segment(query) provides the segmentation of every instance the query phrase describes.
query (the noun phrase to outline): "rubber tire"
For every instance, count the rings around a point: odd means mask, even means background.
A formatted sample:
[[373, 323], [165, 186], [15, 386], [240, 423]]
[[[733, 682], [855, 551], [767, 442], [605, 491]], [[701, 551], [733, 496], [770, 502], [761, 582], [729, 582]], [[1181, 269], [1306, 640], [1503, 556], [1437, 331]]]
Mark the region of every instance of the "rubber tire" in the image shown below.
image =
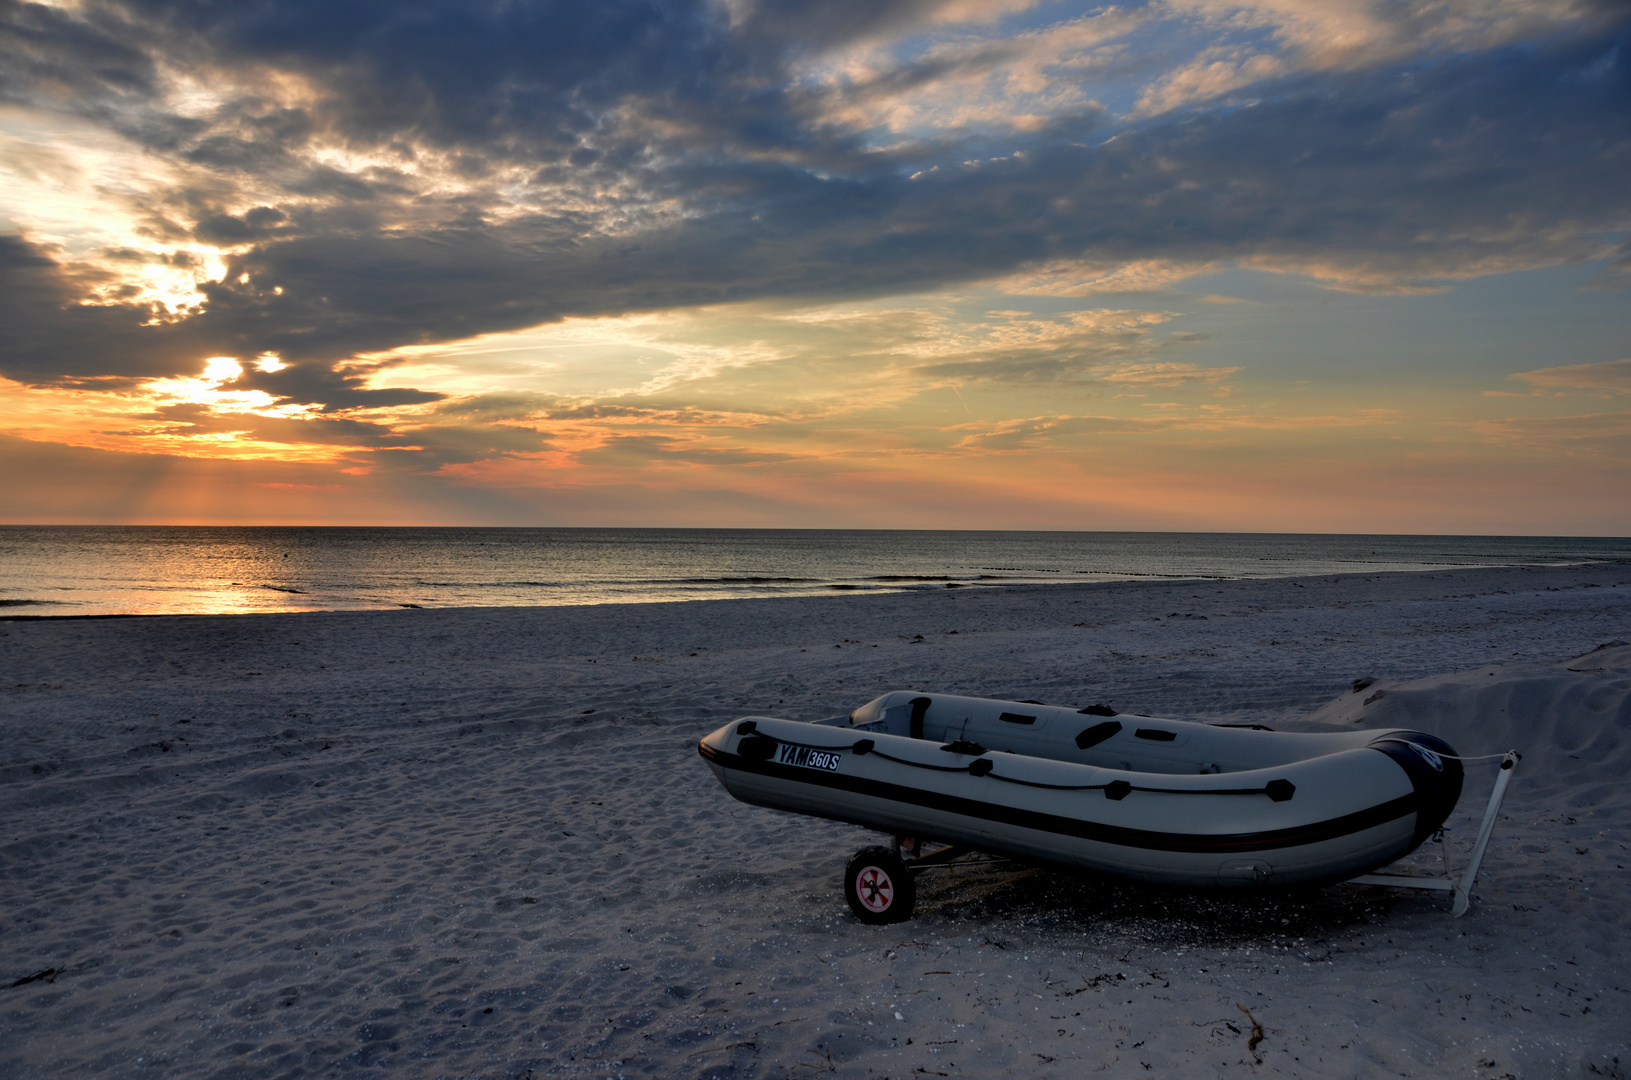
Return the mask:
[[[915, 885], [911, 875], [897, 853], [889, 847], [875, 846], [861, 849], [847, 864], [844, 877], [844, 894], [850, 908], [862, 922], [875, 925], [901, 922], [910, 918], [915, 904]], [[878, 875], [883, 877], [889, 896], [880, 910], [877, 905]], [[863, 887], [872, 901], [871, 906], [863, 900]]]

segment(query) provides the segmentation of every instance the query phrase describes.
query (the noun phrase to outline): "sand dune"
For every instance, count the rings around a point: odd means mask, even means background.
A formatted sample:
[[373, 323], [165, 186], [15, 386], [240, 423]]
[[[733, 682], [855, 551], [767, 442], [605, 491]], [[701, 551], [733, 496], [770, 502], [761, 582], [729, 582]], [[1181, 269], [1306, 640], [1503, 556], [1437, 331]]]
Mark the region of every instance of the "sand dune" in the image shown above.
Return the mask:
[[[1601, 566], [1247, 582], [1149, 583], [634, 606], [0, 622], [0, 1075], [277, 1077], [358, 1072], [431, 1077], [1077, 1075], [1610, 1076], [1630, 1073], [1631, 986], [1620, 967], [1631, 935], [1627, 777], [1631, 738], [1631, 567]], [[1451, 920], [1440, 897], [1345, 885], [1312, 893], [1226, 896], [1170, 892], [1032, 869], [959, 866], [924, 876], [917, 919], [897, 927], [862, 927], [846, 911], [836, 878], [865, 831], [746, 807], [729, 800], [694, 754], [697, 737], [738, 714], [827, 717], [896, 687], [1075, 703], [1215, 721], [1422, 727], [1472, 755], [1517, 747], [1525, 753], [1469, 917]], [[1451, 857], [1462, 858], [1495, 770], [1477, 765], [1451, 827]]]

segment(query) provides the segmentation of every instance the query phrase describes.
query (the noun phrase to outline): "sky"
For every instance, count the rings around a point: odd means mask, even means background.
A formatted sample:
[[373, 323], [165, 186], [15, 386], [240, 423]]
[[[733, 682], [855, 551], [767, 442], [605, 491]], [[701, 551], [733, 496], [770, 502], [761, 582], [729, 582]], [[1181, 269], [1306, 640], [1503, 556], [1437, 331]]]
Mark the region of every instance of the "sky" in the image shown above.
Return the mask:
[[1631, 6], [1620, 0], [1151, 0], [1111, 6], [1042, 0], [232, 0], [0, 0], [0, 522], [1054, 529], [1631, 535]]

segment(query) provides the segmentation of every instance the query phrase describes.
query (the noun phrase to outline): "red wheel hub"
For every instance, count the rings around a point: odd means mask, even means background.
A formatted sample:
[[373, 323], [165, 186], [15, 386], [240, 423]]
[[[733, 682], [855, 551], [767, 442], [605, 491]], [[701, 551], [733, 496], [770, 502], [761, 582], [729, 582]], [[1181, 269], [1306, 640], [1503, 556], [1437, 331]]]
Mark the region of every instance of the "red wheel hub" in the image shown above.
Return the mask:
[[867, 866], [860, 871], [856, 879], [856, 891], [861, 904], [870, 911], [881, 914], [889, 909], [894, 900], [894, 886], [887, 872], [877, 866]]

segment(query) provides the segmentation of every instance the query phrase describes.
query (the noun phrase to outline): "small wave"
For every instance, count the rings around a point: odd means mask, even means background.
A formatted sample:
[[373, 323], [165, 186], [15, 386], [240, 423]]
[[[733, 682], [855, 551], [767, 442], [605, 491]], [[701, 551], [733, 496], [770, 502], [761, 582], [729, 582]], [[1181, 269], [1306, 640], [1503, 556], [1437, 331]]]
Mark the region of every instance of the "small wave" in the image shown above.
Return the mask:
[[72, 601], [42, 600], [23, 598], [0, 598], [0, 607], [10, 607], [34, 605], [71, 605]]
[[[674, 578], [676, 584], [802, 584], [817, 583], [819, 579], [779, 576], [722, 576], [718, 577]], [[650, 583], [661, 583], [660, 579]]]
[[433, 581], [420, 579], [413, 582], [415, 587], [428, 588], [480, 589], [487, 588], [558, 588], [568, 584], [580, 584], [576, 583], [532, 581], [528, 580], [516, 581], [499, 581], [489, 582], [477, 581], [453, 582]]
[[295, 588], [267, 584], [263, 584], [257, 587], [269, 590], [285, 593], [303, 595], [307, 591]]
[[1169, 573], [1116, 570], [1076, 570], [1077, 574], [1134, 578], [1150, 578], [1168, 580], [1215, 580], [1226, 581], [1239, 579], [1229, 575], [1194, 573]]
[[[970, 582], [946, 579], [901, 579], [895, 580], [870, 578], [858, 583], [829, 583], [824, 586], [829, 589], [848, 591], [916, 591], [963, 588], [970, 587]], [[889, 583], [879, 583], [881, 579]]]
[[557, 588], [655, 586], [797, 584], [819, 584], [820, 579], [802, 577], [738, 575], [710, 577], [590, 579], [583, 581], [483, 581], [453, 582], [418, 580], [413, 583], [418, 587], [427, 588], [486, 589], [521, 588]]
[[878, 582], [938, 582], [980, 580], [985, 575], [910, 575], [898, 574], [896, 575], [877, 575], [868, 577], [862, 580]]

